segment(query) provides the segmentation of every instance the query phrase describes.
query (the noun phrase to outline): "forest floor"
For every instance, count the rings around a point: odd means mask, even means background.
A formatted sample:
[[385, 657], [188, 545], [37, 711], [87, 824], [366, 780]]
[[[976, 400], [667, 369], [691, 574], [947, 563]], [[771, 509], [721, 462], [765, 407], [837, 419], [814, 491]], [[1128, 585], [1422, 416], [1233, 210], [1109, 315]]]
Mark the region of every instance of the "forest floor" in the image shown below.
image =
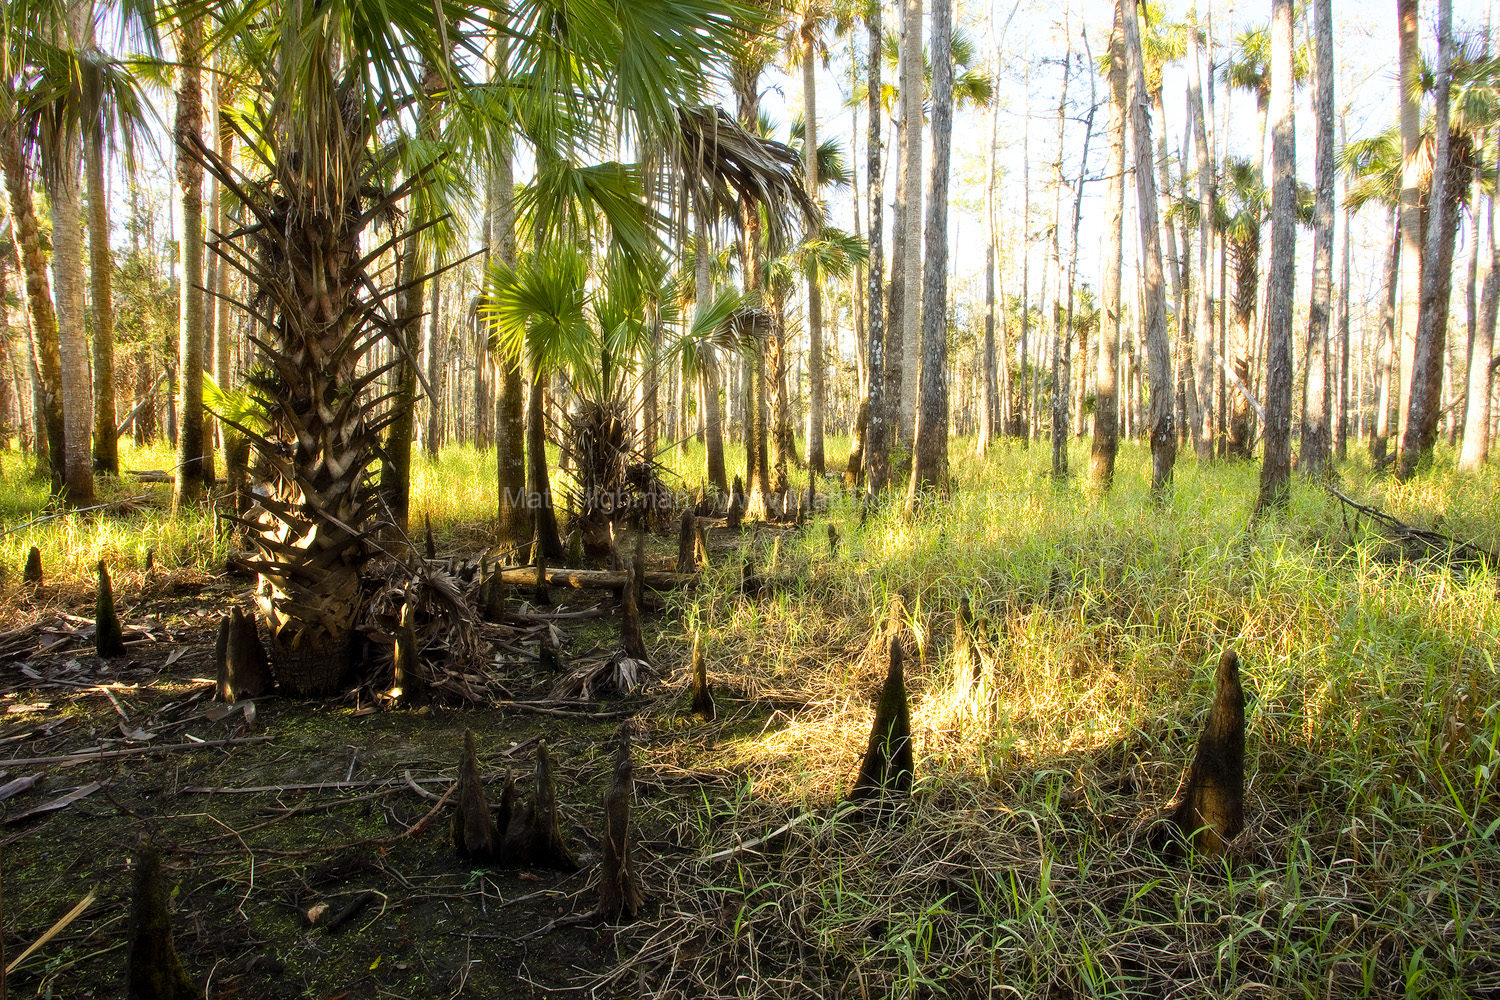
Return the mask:
[[[212, 700], [212, 646], [220, 614], [249, 595], [249, 581], [225, 574], [211, 519], [171, 519], [153, 488], [114, 483], [111, 509], [39, 522], [34, 496], [0, 496], [0, 559], [10, 579], [0, 601], [0, 780], [42, 777], [0, 805], [0, 878], [7, 963], [89, 896], [93, 900], [9, 977], [12, 996], [119, 997], [134, 842], [148, 830], [162, 849], [182, 962], [209, 997], [532, 997], [578, 991], [597, 996], [1173, 996], [1464, 997], [1500, 992], [1500, 804], [1491, 777], [1500, 760], [1500, 573], [1463, 553], [1422, 551], [1302, 481], [1284, 518], [1253, 526], [1254, 468], [1182, 462], [1170, 503], [1154, 508], [1144, 496], [1145, 451], [1127, 447], [1115, 491], [1103, 502], [1039, 472], [1044, 453], [1003, 446], [992, 459], [956, 458], [954, 499], [911, 516], [890, 508], [863, 518], [851, 497], [834, 494], [810, 528], [716, 529], [712, 564], [695, 586], [663, 595], [645, 625], [658, 677], [633, 695], [537, 709], [551, 682], [526, 655], [500, 651], [510, 704], [389, 710], [356, 695], [317, 704], [268, 696], [232, 711]], [[1143, 832], [1176, 793], [1212, 693], [1212, 665], [1225, 645], [1241, 652], [1248, 699], [1247, 826], [1226, 858], [1174, 860], [1147, 849]], [[446, 805], [465, 731], [473, 731], [487, 780], [514, 771], [524, 792], [539, 741], [552, 749], [563, 832], [583, 864], [577, 874], [471, 865], [453, 852]], [[838, 820], [867, 737], [889, 627], [906, 645], [918, 774], [911, 807], [887, 825]], [[613, 730], [626, 715], [634, 725], [636, 858], [647, 907], [634, 923], [547, 926], [592, 907]], [[1500, 542], [1500, 483], [1434, 472], [1403, 488], [1351, 464], [1342, 490], [1433, 532], [1494, 550]], [[469, 555], [483, 545], [484, 456], [458, 451], [423, 471], [413, 509], [432, 513], [441, 552]], [[554, 608], [512, 607], [526, 622], [554, 616], [575, 656], [614, 642], [616, 600], [557, 590]], [[130, 649], [115, 661], [92, 656], [92, 561], [109, 558]], [[707, 724], [685, 712], [690, 635], [700, 632], [719, 714]], [[28, 545], [48, 551], [48, 582], [34, 590], [15, 584]], [[965, 650], [952, 640], [960, 596], [982, 621]], [[740, 587], [746, 554], [769, 586], [747, 596]], [[665, 566], [676, 540], [662, 535], [651, 554]]]

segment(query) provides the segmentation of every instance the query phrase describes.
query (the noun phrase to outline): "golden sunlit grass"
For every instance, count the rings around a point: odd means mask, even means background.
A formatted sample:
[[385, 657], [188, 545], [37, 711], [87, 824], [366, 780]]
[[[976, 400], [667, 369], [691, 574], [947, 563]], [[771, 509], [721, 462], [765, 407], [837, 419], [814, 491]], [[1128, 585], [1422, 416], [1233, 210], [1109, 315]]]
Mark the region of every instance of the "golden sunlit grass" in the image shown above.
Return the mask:
[[[862, 519], [855, 499], [825, 486], [826, 510], [806, 531], [748, 532], [743, 545], [774, 588], [759, 599], [740, 595], [741, 553], [720, 547], [700, 586], [673, 594], [653, 633], [658, 664], [670, 674], [641, 755], [643, 779], [686, 763], [725, 779], [686, 797], [642, 796], [647, 823], [684, 851], [643, 851], [643, 879], [659, 906], [618, 936], [617, 989], [662, 996], [1098, 996], [1461, 997], [1500, 991], [1500, 924], [1492, 905], [1500, 874], [1500, 802], [1492, 790], [1500, 738], [1500, 611], [1493, 569], [1408, 556], [1316, 486], [1298, 478], [1286, 516], [1252, 523], [1258, 466], [1180, 462], [1168, 504], [1148, 502], [1144, 448], [1125, 448], [1115, 490], [1102, 500], [1046, 475], [1047, 450], [1002, 444], [987, 461], [954, 442], [954, 495], [907, 516], [895, 503]], [[1242, 655], [1248, 737], [1247, 827], [1227, 861], [1170, 862], [1144, 848], [1146, 824], [1170, 802], [1199, 734], [1219, 650], [1232, 644]], [[42, 501], [8, 458], [0, 561], [15, 580], [28, 544], [50, 544], [49, 569], [82, 580], [102, 553], [137, 567], [145, 552], [209, 568], [223, 559], [209, 514], [169, 518], [160, 487], [109, 486], [115, 499], [155, 490], [141, 510], [58, 519], [18, 530]], [[863, 827], [833, 821], [862, 753], [885, 660], [883, 635], [892, 617], [905, 648], [918, 766], [912, 807], [890, 826]], [[1345, 492], [1414, 524], [1500, 549], [1500, 477], [1433, 471], [1404, 486], [1374, 476], [1361, 456], [1343, 470]], [[443, 548], [470, 552], [486, 543], [494, 489], [493, 453], [451, 448], [414, 475], [413, 521], [429, 512]], [[692, 728], [676, 720], [692, 629], [700, 630], [722, 721]], [[954, 652], [954, 621], [961, 596], [977, 617], [970, 660]], [[703, 451], [663, 454], [682, 488], [696, 488]], [[762, 836], [807, 812], [811, 816], [759, 848], [707, 863], [696, 860]], [[826, 522], [841, 534], [839, 557], [830, 557]], [[1073, 446], [1073, 469], [1086, 469], [1086, 448]], [[739, 448], [728, 449], [732, 475], [743, 466]]]

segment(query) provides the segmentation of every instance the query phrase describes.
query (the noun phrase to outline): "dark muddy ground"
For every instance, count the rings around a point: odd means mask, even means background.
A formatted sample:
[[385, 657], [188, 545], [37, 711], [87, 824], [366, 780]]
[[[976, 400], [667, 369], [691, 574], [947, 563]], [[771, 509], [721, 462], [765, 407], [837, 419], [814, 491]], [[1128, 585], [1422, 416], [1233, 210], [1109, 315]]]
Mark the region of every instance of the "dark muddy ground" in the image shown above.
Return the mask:
[[[0, 837], [5, 952], [10, 961], [88, 896], [93, 902], [9, 976], [12, 997], [121, 997], [132, 856], [137, 837], [148, 831], [162, 849], [178, 950], [194, 982], [215, 998], [532, 997], [586, 984], [620, 960], [610, 926], [568, 925], [526, 942], [517, 940], [594, 904], [603, 793], [610, 775], [611, 738], [621, 714], [635, 714], [637, 865], [648, 891], [654, 871], [690, 853], [680, 804], [700, 797], [703, 780], [733, 785], [732, 772], [704, 770], [704, 749], [739, 732], [760, 733], [770, 710], [729, 703], [728, 721], [707, 727], [682, 722], [676, 701], [687, 647], [678, 627], [659, 614], [647, 623], [661, 665], [676, 664], [676, 684], [657, 684], [655, 702], [619, 700], [546, 712], [496, 707], [386, 710], [352, 699], [318, 704], [268, 697], [231, 713], [214, 700], [212, 650], [220, 613], [248, 596], [244, 579], [183, 574], [145, 586], [116, 585], [130, 644], [128, 657], [106, 662], [91, 654], [92, 595], [83, 589], [13, 591], [0, 608], [0, 712], [0, 783], [40, 774], [35, 786], [5, 801]], [[526, 792], [537, 742], [546, 739], [556, 768], [562, 830], [584, 866], [577, 873], [489, 868], [464, 863], [450, 846], [449, 807], [433, 808], [452, 783], [465, 730], [473, 729], [487, 781], [513, 769]], [[576, 595], [557, 612], [597, 607], [599, 615], [565, 622], [575, 650], [612, 642], [616, 601], [607, 595]], [[356, 899], [365, 905], [335, 931], [323, 925]]]

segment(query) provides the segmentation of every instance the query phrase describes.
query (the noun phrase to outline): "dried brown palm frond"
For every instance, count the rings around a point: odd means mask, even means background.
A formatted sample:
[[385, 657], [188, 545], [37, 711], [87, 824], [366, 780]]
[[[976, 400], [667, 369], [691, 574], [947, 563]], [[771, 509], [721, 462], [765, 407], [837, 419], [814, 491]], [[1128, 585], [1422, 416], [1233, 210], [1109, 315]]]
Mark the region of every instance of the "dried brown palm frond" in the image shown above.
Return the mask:
[[679, 108], [678, 114], [681, 136], [677, 162], [695, 207], [709, 216], [735, 217], [745, 203], [765, 208], [767, 234], [773, 247], [785, 244], [790, 223], [797, 216], [809, 227], [821, 221], [821, 212], [804, 187], [799, 156], [790, 146], [754, 134], [718, 107]]

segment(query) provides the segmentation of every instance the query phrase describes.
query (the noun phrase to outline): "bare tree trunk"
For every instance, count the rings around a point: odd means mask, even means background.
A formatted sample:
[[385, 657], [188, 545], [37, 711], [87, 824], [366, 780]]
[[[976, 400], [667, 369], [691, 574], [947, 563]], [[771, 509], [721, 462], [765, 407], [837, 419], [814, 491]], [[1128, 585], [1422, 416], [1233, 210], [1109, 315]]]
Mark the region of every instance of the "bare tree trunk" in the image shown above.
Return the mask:
[[46, 434], [38, 434], [38, 459], [45, 449], [53, 496], [61, 495], [64, 489], [65, 430], [61, 394], [61, 361], [58, 324], [52, 295], [50, 278], [41, 246], [38, 223], [30, 183], [30, 167], [25, 158], [18, 124], [14, 118], [15, 103], [8, 93], [0, 104], [0, 167], [4, 170], [17, 253], [24, 280], [26, 300], [31, 320], [32, 365], [39, 391], [34, 394], [34, 410], [42, 415]]
[[1343, 239], [1337, 313], [1338, 341], [1340, 352], [1338, 402], [1338, 415], [1335, 432], [1335, 457], [1338, 462], [1346, 461], [1350, 426], [1349, 411], [1351, 400], [1351, 342], [1349, 286], [1350, 280], [1352, 210], [1345, 204], [1343, 216]]
[[1492, 363], [1497, 312], [1497, 300], [1500, 296], [1500, 246], [1494, 230], [1494, 199], [1491, 195], [1487, 204], [1490, 261], [1483, 285], [1469, 360], [1465, 422], [1458, 468], [1462, 471], [1478, 471], [1487, 460], [1490, 442]]
[[924, 301], [921, 285], [923, 274], [921, 255], [924, 211], [921, 176], [923, 143], [924, 69], [922, 26], [924, 0], [904, 0], [900, 97], [903, 107], [904, 181], [907, 187], [904, 233], [900, 236], [904, 307], [901, 314], [901, 370], [900, 413], [896, 429], [898, 442], [913, 444], [918, 390], [922, 327], [921, 310]]
[[1151, 492], [1156, 502], [1164, 501], [1171, 478], [1177, 443], [1173, 422], [1173, 386], [1170, 345], [1165, 313], [1165, 294], [1156, 187], [1152, 167], [1151, 128], [1146, 110], [1148, 98], [1135, 4], [1127, 2], [1122, 19], [1130, 86], [1129, 103], [1135, 147], [1135, 170], [1143, 254], [1145, 293], [1145, 335], [1150, 385], [1149, 435], [1153, 460]]
[[114, 359], [114, 313], [111, 283], [112, 259], [109, 243], [109, 217], [104, 172], [104, 145], [106, 140], [101, 122], [89, 122], [84, 131], [89, 240], [90, 290], [93, 323], [94, 421], [94, 470], [99, 473], [118, 476], [120, 472], [116, 430]]
[[1057, 110], [1057, 151], [1052, 166], [1054, 199], [1051, 232], [1051, 265], [1044, 277], [1043, 303], [1047, 312], [1046, 321], [1051, 330], [1051, 357], [1050, 372], [1052, 400], [1050, 426], [1052, 453], [1052, 474], [1054, 478], [1064, 478], [1067, 473], [1066, 438], [1066, 398], [1067, 392], [1063, 359], [1067, 349], [1063, 341], [1064, 332], [1059, 322], [1059, 304], [1060, 288], [1054, 288], [1050, 301], [1045, 291], [1046, 278], [1050, 275], [1059, 287], [1065, 282], [1060, 259], [1062, 220], [1062, 192], [1065, 185], [1063, 166], [1068, 89], [1071, 77], [1071, 35], [1068, 9], [1065, 4], [1063, 15], [1063, 31], [1066, 49], [1062, 63], [1063, 77]]
[[1118, 442], [1118, 374], [1121, 316], [1121, 275], [1123, 260], [1124, 177], [1126, 166], [1126, 110], [1127, 90], [1121, 0], [1115, 0], [1114, 27], [1109, 37], [1108, 76], [1111, 93], [1109, 128], [1110, 157], [1106, 170], [1107, 250], [1105, 255], [1096, 379], [1096, 398], [1089, 484], [1102, 494], [1112, 486]]
[[201, 499], [203, 488], [202, 462], [203, 426], [202, 395], [202, 356], [205, 314], [201, 285], [203, 272], [202, 167], [189, 152], [195, 139], [201, 141], [203, 127], [199, 61], [202, 42], [202, 24], [196, 18], [183, 25], [182, 58], [179, 73], [175, 135], [177, 146], [177, 176], [181, 194], [182, 229], [180, 263], [177, 467], [174, 480], [173, 509]]
[[952, 0], [934, 0], [932, 9], [933, 91], [932, 116], [933, 154], [926, 201], [930, 208], [925, 235], [925, 262], [920, 403], [914, 437], [914, 460], [908, 495], [911, 504], [927, 489], [948, 490], [949, 397], [946, 376], [947, 331], [948, 197], [953, 117]]
[[1293, 110], [1293, 23], [1292, 0], [1273, 0], [1271, 51], [1272, 79], [1270, 115], [1273, 130], [1271, 207], [1272, 233], [1268, 278], [1268, 344], [1265, 398], [1266, 417], [1264, 454], [1257, 511], [1285, 507], [1288, 501], [1291, 449], [1292, 346], [1295, 246], [1295, 136]]
[[1329, 429], [1327, 421], [1328, 387], [1328, 338], [1332, 306], [1332, 283], [1335, 193], [1334, 134], [1334, 78], [1331, 0], [1312, 0], [1314, 48], [1314, 103], [1316, 122], [1314, 235], [1312, 288], [1306, 348], [1306, 371], [1299, 466], [1307, 476], [1321, 476], [1326, 470], [1329, 457]]
[[[825, 417], [824, 358], [822, 322], [822, 294], [818, 275], [809, 274], [807, 298], [809, 404], [806, 428], [807, 458], [810, 475], [822, 476], [825, 467], [823, 426]], [[809, 15], [802, 27], [802, 65], [804, 100], [804, 182], [810, 196], [817, 200], [819, 188], [817, 172], [818, 135], [816, 113], [816, 21], [811, 15], [815, 8], [808, 6]]]
[[1397, 0], [1399, 73], [1398, 98], [1403, 164], [1399, 197], [1401, 238], [1399, 342], [1399, 367], [1396, 435], [1399, 443], [1404, 434], [1410, 405], [1412, 364], [1414, 358], [1422, 292], [1423, 218], [1419, 148], [1421, 144], [1420, 97], [1418, 82], [1421, 65], [1419, 45], [1419, 0]]
[[1433, 126], [1435, 137], [1432, 177], [1428, 200], [1428, 228], [1425, 240], [1420, 309], [1412, 365], [1410, 402], [1402, 437], [1396, 478], [1404, 482], [1431, 459], [1441, 405], [1443, 358], [1452, 270], [1451, 264], [1457, 225], [1457, 193], [1452, 175], [1449, 97], [1453, 51], [1451, 0], [1438, 0], [1439, 15], [1438, 34], [1439, 54], [1436, 72], [1436, 97]]
[[[1067, 446], [1069, 413], [1069, 395], [1071, 383], [1071, 351], [1074, 328], [1074, 290], [1078, 257], [1083, 188], [1086, 177], [1097, 99], [1094, 77], [1090, 74], [1090, 103], [1085, 118], [1085, 131], [1078, 175], [1075, 186], [1071, 230], [1071, 246], [1067, 280], [1065, 335], [1062, 345], [1061, 360], [1054, 365], [1058, 375], [1054, 392], [1053, 466], [1054, 476], [1061, 478], [1068, 474]], [[1085, 363], [1080, 337], [1080, 368]]]
[[[1199, 211], [1198, 249], [1199, 275], [1194, 318], [1197, 405], [1194, 416], [1193, 437], [1198, 458], [1202, 462], [1212, 457], [1212, 436], [1207, 427], [1213, 399], [1213, 343], [1210, 258], [1209, 251], [1212, 236], [1211, 211]], [[1195, 26], [1190, 29], [1188, 81], [1188, 114], [1192, 122], [1196, 160], [1198, 201], [1200, 206], [1212, 206], [1214, 196], [1213, 155], [1208, 143], [1206, 118], [1202, 95], [1202, 37]]]
[[867, 278], [867, 322], [866, 341], [868, 356], [866, 429], [862, 460], [866, 470], [869, 494], [876, 497], [888, 487], [890, 476], [890, 405], [886, 395], [887, 381], [886, 334], [882, 312], [883, 269], [883, 205], [881, 111], [881, 64], [883, 59], [881, 4], [869, 4], [867, 15], [867, 171], [868, 237], [870, 256]]

